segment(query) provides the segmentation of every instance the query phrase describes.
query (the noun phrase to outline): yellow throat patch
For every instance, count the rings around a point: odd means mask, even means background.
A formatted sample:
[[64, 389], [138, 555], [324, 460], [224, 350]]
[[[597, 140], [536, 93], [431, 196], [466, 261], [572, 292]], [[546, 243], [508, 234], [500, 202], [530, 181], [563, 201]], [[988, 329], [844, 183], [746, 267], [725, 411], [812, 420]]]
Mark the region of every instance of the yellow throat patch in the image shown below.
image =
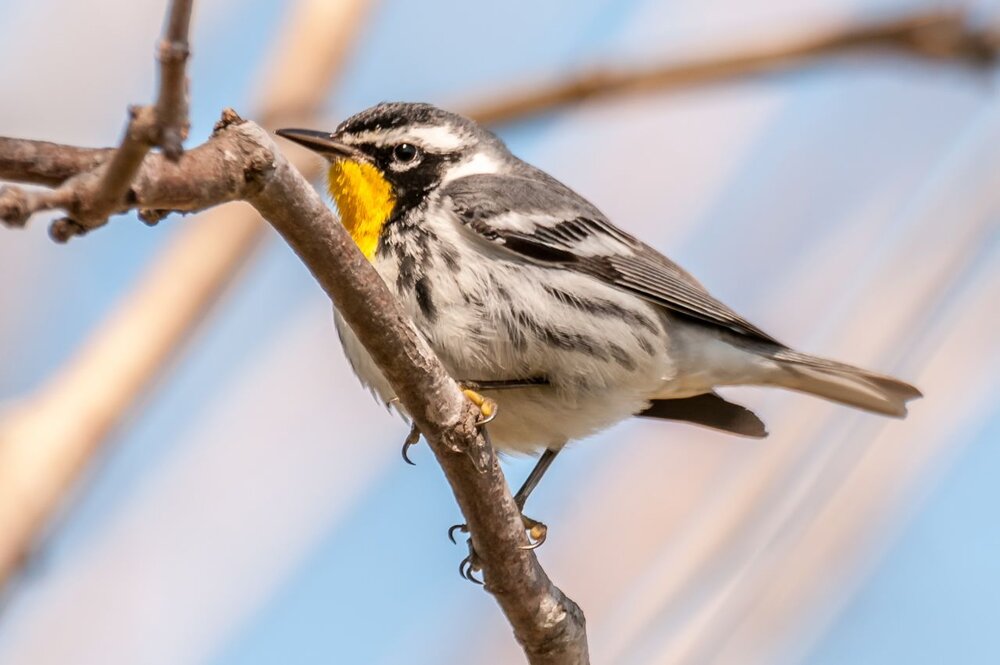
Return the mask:
[[372, 260], [377, 249], [382, 227], [389, 218], [396, 202], [391, 186], [378, 169], [366, 163], [344, 159], [339, 159], [331, 163], [328, 173], [328, 187], [340, 214], [342, 222], [366, 258]]

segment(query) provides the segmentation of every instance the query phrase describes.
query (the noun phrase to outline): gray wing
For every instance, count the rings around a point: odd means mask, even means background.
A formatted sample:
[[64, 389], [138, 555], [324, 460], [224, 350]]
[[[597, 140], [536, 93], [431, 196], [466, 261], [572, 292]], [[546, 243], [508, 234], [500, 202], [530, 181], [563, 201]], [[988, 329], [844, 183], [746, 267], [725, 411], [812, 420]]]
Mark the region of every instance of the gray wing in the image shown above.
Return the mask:
[[618, 288], [683, 315], [771, 344], [779, 343], [715, 298], [688, 273], [660, 253], [612, 225], [602, 213], [576, 193], [538, 170], [532, 177], [489, 174], [469, 175], [447, 184], [441, 194], [450, 199], [461, 223], [481, 237], [525, 259], [590, 275]]

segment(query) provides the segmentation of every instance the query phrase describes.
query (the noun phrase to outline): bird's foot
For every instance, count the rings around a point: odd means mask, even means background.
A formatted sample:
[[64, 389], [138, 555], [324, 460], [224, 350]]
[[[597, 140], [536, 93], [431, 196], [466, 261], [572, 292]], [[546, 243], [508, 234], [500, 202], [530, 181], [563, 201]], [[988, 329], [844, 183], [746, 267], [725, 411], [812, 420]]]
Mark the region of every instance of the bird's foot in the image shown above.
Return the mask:
[[[477, 427], [483, 427], [496, 417], [498, 409], [495, 401], [482, 395], [467, 384], [461, 384], [462, 392], [469, 401], [479, 408], [480, 416], [477, 420]], [[401, 455], [406, 463], [414, 465], [408, 454], [410, 448], [418, 443], [422, 433], [414, 422], [402, 446]]]
[[[534, 550], [545, 542], [547, 535], [547, 526], [543, 523], [521, 514], [521, 518], [527, 535], [528, 545], [522, 546], [523, 550]], [[475, 550], [470, 536], [467, 540], [469, 554], [460, 562], [459, 571], [461, 576], [466, 579], [477, 584], [482, 584], [482, 580], [475, 578], [475, 573], [479, 573], [482, 569], [481, 560]], [[468, 534], [469, 530], [467, 524], [456, 524], [449, 528], [448, 536], [452, 543], [457, 544], [456, 533]]]
[[[528, 550], [535, 549], [544, 543], [547, 537], [548, 526], [543, 523], [527, 516], [522, 513], [521, 519], [525, 529], [529, 544], [522, 548]], [[448, 529], [448, 536], [452, 543], [457, 544], [456, 535], [457, 532], [468, 534], [469, 530], [467, 525], [463, 523], [454, 525]]]
[[527, 546], [523, 546], [522, 549], [533, 550], [537, 548], [543, 544], [547, 537], [547, 531], [548, 527], [543, 523], [526, 516], [522, 512], [521, 518], [524, 525], [529, 543]]
[[471, 384], [461, 384], [462, 392], [469, 401], [479, 408], [480, 412], [480, 416], [476, 424], [481, 427], [489, 423], [496, 417], [498, 408], [496, 402], [492, 399], [484, 396], [475, 390], [478, 386]]
[[483, 581], [474, 575], [482, 571], [481, 561], [473, 546], [471, 538], [467, 540], [469, 554], [460, 562], [459, 569], [460, 575], [465, 579], [475, 584], [482, 585]]
[[[482, 568], [480, 560], [475, 550], [470, 535], [467, 539], [467, 543], [469, 554], [459, 563], [459, 571], [461, 576], [468, 581], [481, 585], [482, 581], [476, 578], [474, 574], [480, 572]], [[449, 528], [448, 533], [448, 537], [454, 545], [457, 541], [455, 535], [457, 531], [468, 535], [469, 531], [467, 524], [456, 524]]]

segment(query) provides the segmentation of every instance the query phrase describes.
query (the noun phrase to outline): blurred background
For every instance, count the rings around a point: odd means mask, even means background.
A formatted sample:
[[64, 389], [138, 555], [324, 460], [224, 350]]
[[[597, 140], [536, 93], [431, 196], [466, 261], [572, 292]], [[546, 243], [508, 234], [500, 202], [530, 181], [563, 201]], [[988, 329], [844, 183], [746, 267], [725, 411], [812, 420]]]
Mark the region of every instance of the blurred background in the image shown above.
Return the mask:
[[[552, 468], [527, 511], [551, 527], [539, 557], [549, 576], [585, 609], [594, 663], [1000, 663], [1000, 349], [1000, 149], [1000, 107], [996, 71], [977, 48], [949, 52], [931, 37], [909, 47], [833, 48], [816, 58], [778, 58], [779, 68], [719, 78], [710, 71], [532, 111], [494, 106], [595, 70], [627, 72], [783, 52], [867, 27], [956, 10], [971, 35], [998, 25], [997, 3], [899, 0], [595, 0], [489, 3], [317, 0], [197, 0], [193, 28], [191, 141], [203, 141], [224, 105], [266, 122], [296, 117], [320, 128], [381, 100], [427, 101], [485, 116], [516, 153], [581, 191], [620, 225], [676, 259], [736, 310], [792, 346], [899, 376], [925, 391], [906, 421], [885, 420], [795, 394], [750, 389], [725, 391], [763, 416], [771, 437], [753, 442], [678, 424], [630, 421], [575, 446]], [[412, 450], [413, 468], [398, 457], [407, 428], [360, 388], [341, 354], [326, 297], [278, 237], [238, 206], [149, 228], [127, 217], [63, 247], [50, 242], [43, 218], [24, 231], [0, 231], [0, 502], [10, 518], [41, 510], [32, 547], [2, 583], [0, 664], [509, 663], [524, 659], [492, 597], [458, 577], [463, 551], [444, 535], [461, 515], [426, 445]], [[154, 98], [154, 49], [167, 3], [126, 0], [0, 0], [0, 135], [107, 146], [118, 140], [126, 105]], [[512, 458], [504, 469], [517, 486], [533, 461]], [[38, 509], [33, 491], [50, 486], [55, 510]], [[2, 448], [31, 450], [30, 464]]]

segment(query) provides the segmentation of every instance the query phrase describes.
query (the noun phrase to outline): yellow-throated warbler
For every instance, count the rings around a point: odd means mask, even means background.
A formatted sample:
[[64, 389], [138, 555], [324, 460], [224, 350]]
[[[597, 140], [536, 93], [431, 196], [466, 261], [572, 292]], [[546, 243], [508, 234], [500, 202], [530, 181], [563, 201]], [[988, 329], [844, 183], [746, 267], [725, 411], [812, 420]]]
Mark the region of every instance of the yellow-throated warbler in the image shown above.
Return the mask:
[[[500, 407], [488, 430], [493, 444], [502, 451], [544, 452], [518, 497], [520, 507], [555, 455], [569, 441], [587, 436], [632, 415], [681, 420], [751, 437], [765, 437], [765, 426], [754, 413], [715, 394], [718, 385], [768, 385], [798, 390], [880, 414], [904, 417], [908, 400], [921, 396], [917, 389], [894, 378], [794, 351], [735, 313], [674, 262], [614, 225], [592, 204], [546, 173], [514, 157], [499, 138], [473, 121], [427, 104], [383, 103], [347, 119], [333, 133], [289, 128], [278, 133], [329, 159], [328, 186], [346, 227], [454, 378], [493, 399]], [[358, 376], [388, 404], [394, 393], [351, 330], [338, 316], [336, 322], [347, 354]]]

